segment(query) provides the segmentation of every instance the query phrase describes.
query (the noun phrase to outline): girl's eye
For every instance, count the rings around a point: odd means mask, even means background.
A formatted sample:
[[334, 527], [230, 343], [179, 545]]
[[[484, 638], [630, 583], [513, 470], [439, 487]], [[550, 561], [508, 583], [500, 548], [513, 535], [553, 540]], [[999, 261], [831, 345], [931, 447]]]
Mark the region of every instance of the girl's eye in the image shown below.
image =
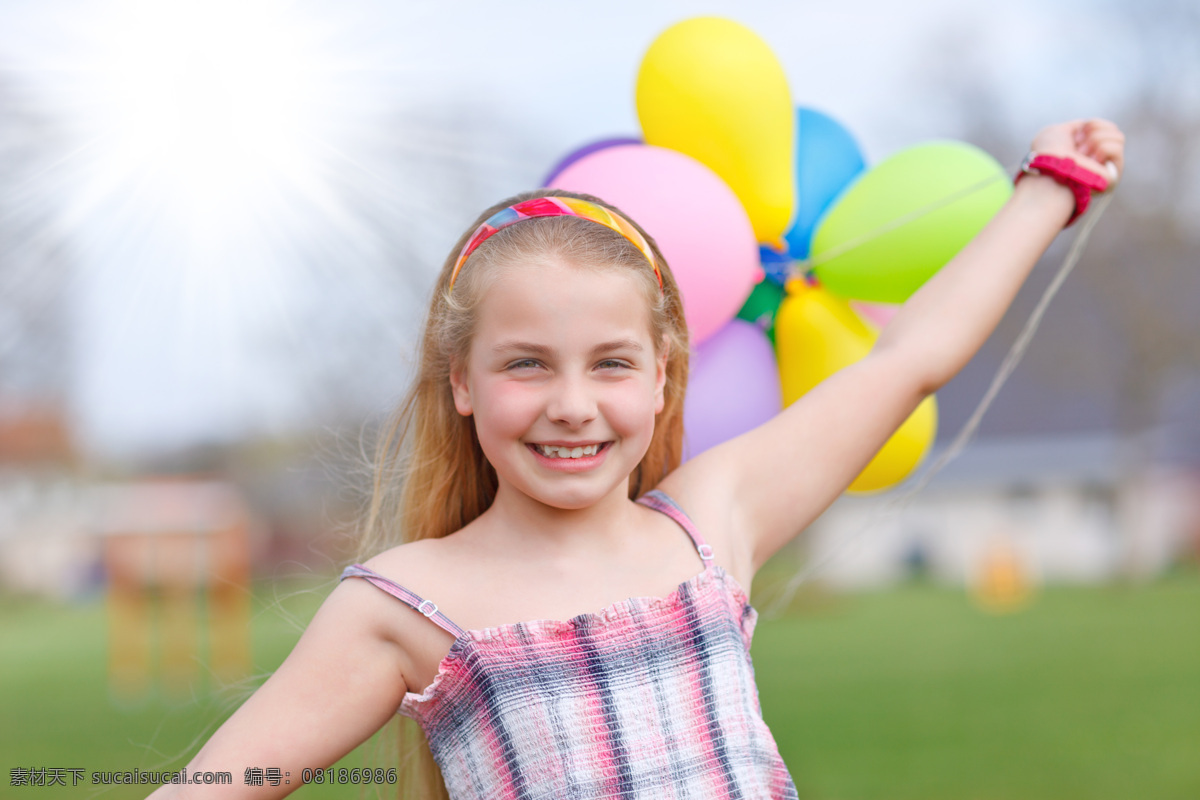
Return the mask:
[[619, 360], [609, 359], [604, 361], [600, 362], [599, 366], [606, 369], [617, 368], [624, 368], [628, 366], [627, 363]]
[[519, 369], [532, 367], [536, 367], [539, 363], [533, 359], [520, 359], [522, 360], [515, 361], [508, 365], [508, 369]]

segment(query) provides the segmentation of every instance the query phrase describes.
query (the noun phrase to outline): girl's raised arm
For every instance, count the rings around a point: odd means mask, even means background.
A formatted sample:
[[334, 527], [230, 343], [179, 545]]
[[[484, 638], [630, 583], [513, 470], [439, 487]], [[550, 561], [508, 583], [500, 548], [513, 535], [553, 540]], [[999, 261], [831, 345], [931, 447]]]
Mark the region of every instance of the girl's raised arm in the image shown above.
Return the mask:
[[[153, 800], [208, 798], [254, 798], [258, 800], [281, 797], [300, 787], [303, 769], [329, 767], [376, 731], [395, 713], [407, 688], [400, 667], [405, 660], [388, 615], [395, 615], [395, 606], [386, 595], [356, 580], [337, 587], [325, 601], [285, 662], [214, 734], [186, 768], [188, 776], [203, 771], [232, 773], [232, 785], [165, 785], [153, 793]], [[247, 768], [280, 768], [280, 785], [248, 786], [244, 781]]]
[[[1075, 200], [1071, 191], [1048, 177], [1034, 175], [1019, 183], [1009, 201], [971, 242], [906, 302], [882, 333], [869, 356], [830, 377], [770, 421], [686, 463], [668, 480], [696, 511], [727, 522], [735, 559], [750, 567], [750, 574], [808, 525], [841, 494], [921, 400], [951, 379], [972, 357], [994, 329], [1034, 265], [1070, 217]], [[1112, 123], [1095, 120], [1059, 124], [1041, 131], [1032, 144], [1036, 152], [1069, 157], [1081, 166], [1104, 176], [1106, 161], [1122, 169], [1124, 136]]]

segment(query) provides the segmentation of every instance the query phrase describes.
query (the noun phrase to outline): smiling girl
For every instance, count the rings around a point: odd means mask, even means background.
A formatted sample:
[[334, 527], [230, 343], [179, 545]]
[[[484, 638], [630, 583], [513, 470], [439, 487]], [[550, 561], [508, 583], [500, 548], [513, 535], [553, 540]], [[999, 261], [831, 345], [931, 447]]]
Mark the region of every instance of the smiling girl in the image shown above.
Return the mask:
[[[1072, 215], [1079, 183], [1049, 168], [1022, 181], [992, 223], [901, 308], [868, 357], [833, 376], [766, 424], [679, 465], [688, 350], [679, 289], [650, 235], [599, 199], [549, 190], [518, 196], [487, 210], [455, 246], [437, 281], [421, 344], [419, 373], [382, 444], [366, 533], [371, 559], [346, 569], [347, 580], [332, 592], [285, 663], [210, 740], [188, 767], [189, 772], [277, 765], [291, 784], [237, 787], [249, 797], [276, 797], [298, 787], [304, 769], [330, 765], [381, 727], [397, 711], [419, 721], [452, 798], [795, 798], [797, 792], [762, 717], [749, 652], [756, 614], [745, 593], [759, 567], [812, 521], [843, 491], [920, 401], [955, 375], [987, 338], [1042, 252]], [[1052, 126], [1039, 134], [1032, 147], [1101, 175], [1104, 161], [1122, 167], [1123, 137], [1113, 124], [1097, 120]], [[231, 787], [176, 786], [161, 793], [230, 795]]]

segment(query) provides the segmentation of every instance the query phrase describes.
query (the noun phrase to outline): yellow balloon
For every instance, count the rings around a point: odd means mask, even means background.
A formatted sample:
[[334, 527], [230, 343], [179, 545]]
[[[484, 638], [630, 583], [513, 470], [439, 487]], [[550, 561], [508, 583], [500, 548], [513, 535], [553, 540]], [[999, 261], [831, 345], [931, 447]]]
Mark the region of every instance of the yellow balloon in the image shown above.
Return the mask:
[[[800, 279], [788, 283], [788, 295], [780, 306], [775, 319], [776, 347], [784, 406], [789, 405], [831, 375], [866, 356], [874, 344], [879, 333], [859, 317], [846, 301], [819, 287], [808, 286]], [[936, 400], [931, 396], [925, 399], [892, 436], [849, 487], [851, 492], [870, 492], [885, 489], [903, 480], [921, 463], [935, 437], [937, 420]]]
[[792, 221], [795, 205], [794, 174], [795, 114], [784, 70], [766, 43], [746, 27], [721, 17], [698, 17], [681, 22], [664, 31], [648, 49], [637, 76], [636, 103], [646, 143], [677, 150], [705, 164], [726, 181], [744, 205], [760, 242], [782, 243], [782, 237]]

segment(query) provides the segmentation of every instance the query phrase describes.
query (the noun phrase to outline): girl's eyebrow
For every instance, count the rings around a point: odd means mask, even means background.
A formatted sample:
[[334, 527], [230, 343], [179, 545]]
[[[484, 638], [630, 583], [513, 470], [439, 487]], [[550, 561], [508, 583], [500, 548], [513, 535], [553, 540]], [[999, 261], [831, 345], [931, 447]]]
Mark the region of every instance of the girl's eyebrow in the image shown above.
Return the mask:
[[601, 344], [592, 349], [592, 353], [596, 354], [618, 350], [628, 350], [638, 352], [643, 351], [643, 346], [636, 340], [627, 338], [623, 338]]
[[505, 341], [492, 347], [492, 351], [496, 353], [502, 353], [513, 351], [531, 352], [540, 355], [548, 355], [554, 352], [552, 348], [542, 345], [527, 342], [517, 341]]
[[[496, 353], [502, 353], [512, 351], [528, 352], [544, 356], [552, 356], [555, 352], [554, 348], [541, 344], [519, 341], [505, 341], [496, 345], [491, 349]], [[619, 350], [628, 350], [639, 352], [644, 350], [643, 346], [634, 339], [623, 338], [599, 344], [592, 349], [592, 355]]]

